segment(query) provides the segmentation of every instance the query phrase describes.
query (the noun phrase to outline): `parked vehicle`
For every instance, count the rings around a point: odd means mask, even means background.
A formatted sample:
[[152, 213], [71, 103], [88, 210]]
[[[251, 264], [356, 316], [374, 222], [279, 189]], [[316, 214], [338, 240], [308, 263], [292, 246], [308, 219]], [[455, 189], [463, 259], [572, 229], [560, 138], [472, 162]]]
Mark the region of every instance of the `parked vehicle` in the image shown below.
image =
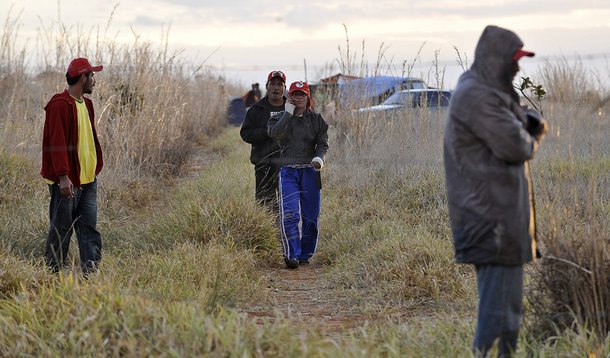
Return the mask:
[[421, 108], [436, 109], [448, 107], [451, 95], [451, 92], [443, 90], [430, 88], [424, 89], [415, 89], [403, 90], [395, 93], [386, 99], [385, 101], [378, 105], [358, 109], [359, 112], [385, 112], [402, 110], [408, 108]]
[[346, 81], [342, 84], [338, 85], [340, 99], [344, 102], [365, 102], [371, 104], [379, 104], [397, 92], [403, 90], [424, 89], [428, 88], [424, 81], [418, 78], [406, 77], [377, 76], [371, 77], [359, 78]]

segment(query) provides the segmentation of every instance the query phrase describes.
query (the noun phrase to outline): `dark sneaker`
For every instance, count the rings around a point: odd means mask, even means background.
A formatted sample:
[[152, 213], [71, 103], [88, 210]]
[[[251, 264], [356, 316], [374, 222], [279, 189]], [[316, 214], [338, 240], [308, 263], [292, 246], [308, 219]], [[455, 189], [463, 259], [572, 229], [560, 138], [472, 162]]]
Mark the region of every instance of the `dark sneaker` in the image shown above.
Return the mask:
[[308, 265], [310, 264], [309, 259], [299, 259], [298, 261], [299, 265]]
[[288, 269], [297, 269], [299, 266], [299, 260], [293, 259], [285, 259], [285, 262]]

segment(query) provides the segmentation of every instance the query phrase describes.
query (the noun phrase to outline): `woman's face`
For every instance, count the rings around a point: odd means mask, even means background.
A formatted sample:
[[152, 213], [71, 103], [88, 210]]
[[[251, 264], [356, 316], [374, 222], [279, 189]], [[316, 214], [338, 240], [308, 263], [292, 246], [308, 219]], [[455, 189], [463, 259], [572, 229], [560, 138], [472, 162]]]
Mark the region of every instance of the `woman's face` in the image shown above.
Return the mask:
[[307, 96], [304, 92], [300, 91], [296, 91], [291, 94], [291, 98], [293, 99], [293, 103], [297, 109], [305, 109], [307, 106], [308, 97]]

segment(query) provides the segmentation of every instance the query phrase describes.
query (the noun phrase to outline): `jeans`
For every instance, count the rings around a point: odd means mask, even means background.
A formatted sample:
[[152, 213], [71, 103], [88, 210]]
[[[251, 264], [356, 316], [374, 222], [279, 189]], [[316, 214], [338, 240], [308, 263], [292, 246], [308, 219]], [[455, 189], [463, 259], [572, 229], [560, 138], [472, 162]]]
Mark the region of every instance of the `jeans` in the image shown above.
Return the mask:
[[63, 197], [57, 183], [48, 186], [51, 197], [49, 208], [49, 229], [45, 247], [45, 256], [49, 267], [57, 273], [67, 262], [70, 241], [73, 233], [76, 233], [79, 250], [81, 268], [84, 273], [95, 271], [101, 259], [101, 251], [102, 247], [101, 236], [97, 229], [97, 181], [83, 185], [79, 188], [74, 187], [74, 198]]
[[280, 199], [280, 220], [282, 228], [282, 238], [283, 254], [285, 259], [307, 260], [312, 257], [317, 248], [318, 236], [318, 220], [321, 202], [321, 193], [319, 185], [319, 173], [312, 168], [301, 168], [281, 167], [279, 182]]
[[523, 274], [523, 265], [512, 266], [496, 265], [477, 265], [476, 269], [479, 298], [477, 325], [473, 347], [474, 357], [486, 357], [495, 340], [499, 338], [498, 357], [509, 357], [516, 351], [519, 330], [522, 318]]
[[255, 197], [257, 201], [275, 213], [278, 211], [277, 191], [278, 187], [278, 169], [276, 164], [255, 164], [255, 174], [256, 186]]

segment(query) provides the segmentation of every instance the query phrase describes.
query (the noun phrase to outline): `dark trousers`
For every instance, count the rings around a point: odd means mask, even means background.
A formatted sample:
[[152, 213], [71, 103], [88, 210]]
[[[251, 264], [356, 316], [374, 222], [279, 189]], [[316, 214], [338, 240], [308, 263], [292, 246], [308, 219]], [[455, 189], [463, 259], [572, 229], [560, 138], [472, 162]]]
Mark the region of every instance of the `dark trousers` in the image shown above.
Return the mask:
[[473, 347], [475, 357], [486, 357], [495, 340], [498, 339], [498, 357], [510, 357], [516, 350], [519, 331], [522, 318], [523, 274], [523, 265], [512, 266], [496, 265], [477, 265], [476, 270], [479, 299], [477, 325]]
[[58, 271], [66, 264], [70, 242], [73, 232], [76, 233], [79, 250], [81, 268], [85, 274], [95, 270], [101, 259], [101, 251], [102, 247], [101, 236], [97, 229], [97, 180], [78, 188], [74, 188], [74, 198], [62, 196], [58, 184], [48, 185], [51, 197], [49, 208], [49, 229], [45, 247], [45, 255], [47, 263], [52, 270]]
[[255, 164], [255, 174], [256, 186], [255, 197], [257, 201], [273, 212], [277, 214], [278, 208], [277, 192], [278, 188], [278, 167], [274, 164]]

